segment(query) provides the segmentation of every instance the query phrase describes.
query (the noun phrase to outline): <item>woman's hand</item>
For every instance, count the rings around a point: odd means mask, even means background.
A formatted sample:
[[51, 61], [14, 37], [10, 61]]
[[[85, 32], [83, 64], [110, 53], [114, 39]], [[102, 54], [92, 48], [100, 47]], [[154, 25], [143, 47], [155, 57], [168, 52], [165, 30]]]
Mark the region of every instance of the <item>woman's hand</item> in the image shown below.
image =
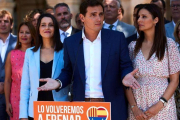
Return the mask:
[[60, 87], [60, 83], [53, 79], [49, 78], [44, 78], [46, 79], [40, 79], [39, 81], [43, 82], [47, 82], [47, 83], [37, 88], [39, 92], [40, 91], [47, 91], [54, 90]]
[[146, 120], [147, 118], [147, 116], [141, 111], [143, 110], [141, 110], [136, 106], [135, 105], [132, 109], [132, 111], [134, 115], [137, 120]]
[[10, 103], [7, 103], [6, 106], [6, 110], [7, 114], [11, 117], [14, 116], [12, 114], [13, 110], [12, 112], [12, 107]]
[[152, 106], [146, 111], [145, 112], [145, 113], [148, 118], [149, 119], [157, 114], [158, 114], [158, 113], [164, 106], [162, 102], [160, 100], [159, 102]]

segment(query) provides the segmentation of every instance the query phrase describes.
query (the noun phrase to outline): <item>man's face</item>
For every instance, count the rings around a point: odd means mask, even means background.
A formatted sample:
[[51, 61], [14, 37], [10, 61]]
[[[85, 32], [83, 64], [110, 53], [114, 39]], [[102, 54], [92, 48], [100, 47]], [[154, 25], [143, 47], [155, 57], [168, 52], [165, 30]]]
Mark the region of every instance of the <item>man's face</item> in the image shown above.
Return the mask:
[[180, 0], [178, 1], [172, 1], [171, 4], [171, 9], [172, 15], [171, 13], [172, 17], [172, 18], [179, 19], [180, 19]]
[[163, 5], [161, 1], [159, 0], [158, 0], [154, 2], [153, 1], [150, 3], [157, 5], [160, 9], [163, 15], [164, 15], [165, 11], [165, 8], [164, 10]]
[[87, 8], [87, 12], [85, 16], [81, 14], [80, 13], [80, 18], [83, 23], [84, 23], [85, 31], [85, 32], [87, 31], [92, 33], [97, 32], [98, 32], [102, 29], [104, 17], [103, 9], [102, 6], [98, 5], [100, 6], [89, 7]]
[[62, 28], [66, 28], [70, 26], [71, 26], [71, 24], [72, 14], [69, 12], [67, 7], [64, 6], [60, 7], [59, 7], [55, 9], [55, 16], [58, 22], [60, 30], [61, 28], [64, 29]]
[[118, 8], [117, 1], [115, 0], [104, 0], [103, 4], [104, 6], [104, 13], [105, 21], [107, 20], [105, 19], [116, 21], [118, 16], [119, 10], [121, 8]]
[[10, 33], [10, 32], [12, 28], [12, 24], [10, 22], [9, 15], [7, 14], [5, 14], [5, 16], [1, 18], [0, 19], [0, 34], [6, 34]]
[[76, 24], [78, 29], [82, 30], [83, 26], [83, 24], [80, 18], [79, 19], [79, 15], [76, 19]]

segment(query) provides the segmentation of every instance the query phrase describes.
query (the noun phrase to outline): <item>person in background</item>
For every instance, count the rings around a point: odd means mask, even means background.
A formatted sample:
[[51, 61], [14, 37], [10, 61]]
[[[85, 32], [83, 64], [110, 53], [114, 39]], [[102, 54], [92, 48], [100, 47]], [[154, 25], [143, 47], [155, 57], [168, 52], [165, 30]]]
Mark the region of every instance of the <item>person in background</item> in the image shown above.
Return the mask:
[[20, 113], [19, 117], [21, 120], [25, 120], [29, 119], [32, 120], [34, 119], [33, 108], [33, 102], [36, 101], [64, 101], [68, 100], [68, 96], [67, 96], [69, 88], [68, 86], [61, 91], [58, 91], [58, 92], [54, 90], [50, 91], [44, 91], [38, 92], [37, 88], [42, 85], [46, 83], [44, 82], [39, 82], [40, 77], [41, 78], [57, 78], [61, 71], [64, 65], [63, 56], [63, 45], [60, 40], [60, 38], [58, 24], [55, 17], [52, 15], [48, 13], [40, 15], [40, 16], [37, 23], [36, 38], [35, 42], [35, 47], [30, 48], [26, 50], [24, 63], [23, 68], [21, 83], [20, 98]]
[[124, 9], [121, 3], [120, 4], [120, 11], [118, 16], [118, 20], [121, 21], [122, 21], [122, 20], [124, 16]]
[[0, 10], [0, 119], [3, 120], [7, 120], [8, 118], [8, 116], [6, 112], [6, 106], [4, 92], [4, 88], [5, 72], [5, 63], [8, 53], [15, 47], [16, 43], [17, 37], [12, 34], [11, 33], [13, 26], [13, 19], [11, 13], [5, 10]]
[[4, 87], [6, 103], [6, 111], [10, 117], [11, 120], [18, 120], [19, 118], [19, 109], [20, 93], [20, 89], [21, 81], [22, 71], [24, 60], [25, 52], [27, 48], [34, 46], [35, 34], [35, 29], [31, 24], [27, 22], [24, 22], [20, 24], [18, 30], [18, 37], [15, 49], [8, 53], [5, 66], [5, 78]]
[[48, 6], [45, 11], [47, 13], [54, 15], [53, 7], [49, 6]]
[[[151, 3], [156, 5], [160, 8], [163, 15], [163, 17], [166, 11], [166, 4], [164, 0], [151, 0]], [[164, 24], [166, 24], [170, 22], [171, 21], [168, 21], [164, 16]]]
[[120, 6], [120, 0], [103, 0], [104, 12], [104, 23], [103, 28], [117, 31], [122, 32], [124, 33], [125, 37], [126, 38], [136, 33], [136, 28], [133, 26], [118, 20], [118, 13], [119, 15], [121, 11]]
[[38, 9], [35, 9], [31, 11], [25, 16], [24, 20], [25, 22], [29, 22], [32, 23], [32, 24], [35, 28], [36, 29], [38, 19], [40, 15], [44, 13], [42, 10]]
[[[158, 6], [153, 4], [144, 4], [137, 12], [137, 18], [136, 18], [138, 26], [138, 31], [140, 31], [139, 38], [135, 41], [131, 42], [129, 45], [129, 49], [130, 57], [133, 63], [133, 67], [140, 70], [135, 74], [135, 78], [136, 78], [140, 85], [140, 89], [126, 89], [126, 95], [129, 102], [129, 120], [142, 120], [146, 119], [155, 120], [177, 120], [176, 110], [174, 97], [174, 93], [177, 87], [179, 82], [180, 60], [180, 55], [177, 47], [175, 42], [170, 38], [165, 37], [164, 21], [163, 16]], [[170, 82], [168, 84], [168, 78], [170, 78]]]
[[[179, 120], [180, 118], [180, 82], [176, 90], [175, 95], [176, 106], [177, 112], [177, 116]], [[179, 52], [180, 52], [180, 19], [176, 24], [174, 32], [175, 41], [177, 44]]]
[[71, 24], [71, 20], [73, 16], [68, 5], [65, 3], [59, 3], [54, 6], [54, 11], [56, 19], [58, 22], [61, 41], [63, 43], [65, 38], [70, 36], [80, 31], [80, 30], [74, 28]]
[[79, 17], [79, 13], [77, 13], [75, 17], [75, 21], [77, 26], [77, 29], [82, 30], [83, 26], [83, 23]]
[[180, 20], [178, 21], [177, 21], [174, 31], [175, 42], [178, 44], [179, 50], [180, 52]]
[[171, 10], [172, 20], [170, 23], [165, 24], [166, 36], [173, 39], [174, 40], [175, 40], [174, 33], [174, 29], [176, 24], [179, 19], [180, 21], [180, 13], [179, 15], [180, 11], [180, 0], [170, 0], [170, 6]]

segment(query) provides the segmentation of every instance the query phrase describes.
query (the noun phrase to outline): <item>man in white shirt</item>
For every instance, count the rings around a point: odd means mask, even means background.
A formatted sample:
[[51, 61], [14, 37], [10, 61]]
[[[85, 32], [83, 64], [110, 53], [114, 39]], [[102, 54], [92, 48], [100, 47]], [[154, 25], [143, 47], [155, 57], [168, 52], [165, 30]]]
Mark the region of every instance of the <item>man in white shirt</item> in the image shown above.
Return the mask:
[[76, 29], [72, 26], [71, 25], [72, 14], [71, 14], [69, 6], [65, 3], [59, 3], [55, 5], [54, 8], [54, 14], [59, 25], [59, 29], [61, 41], [63, 43], [65, 38], [70, 36], [80, 31], [81, 30]]
[[105, 20], [103, 28], [107, 29], [116, 30], [124, 33], [125, 37], [126, 38], [134, 34], [135, 32], [136, 34], [136, 28], [133, 26], [118, 20], [118, 18], [117, 18], [121, 11], [120, 5], [120, 1], [118, 0], [103, 0], [104, 10], [104, 20]]
[[170, 6], [171, 10], [172, 20], [170, 23], [165, 24], [166, 36], [173, 39], [174, 40], [175, 40], [174, 33], [175, 24], [176, 24], [179, 19], [180, 21], [180, 0], [170, 0]]
[[5, 63], [7, 55], [13, 48], [14, 50], [14, 48], [16, 44], [16, 37], [9, 32], [12, 30], [13, 24], [13, 19], [11, 15], [8, 11], [4, 10], [1, 10], [0, 13], [0, 119], [3, 120], [7, 120], [8, 117], [6, 112], [6, 108], [4, 92], [4, 87], [5, 71]]
[[137, 71], [137, 69], [132, 72], [132, 66], [131, 61], [129, 57], [128, 49], [125, 38], [122, 32], [112, 31], [113, 30], [102, 29], [104, 17], [104, 13], [103, 6], [101, 2], [97, 0], [85, 0], [80, 6], [80, 18], [84, 25], [82, 32], [80, 32], [67, 38], [64, 42], [64, 66], [59, 77], [55, 80], [49, 78], [45, 79], [41, 79], [40, 81], [47, 81], [46, 84], [38, 88], [38, 90], [50, 90], [59, 88], [63, 88], [73, 82], [72, 90], [71, 92], [73, 101], [101, 102], [111, 102], [111, 120], [127, 120], [127, 107], [125, 99], [124, 90], [123, 84], [128, 86], [133, 84], [134, 88], [138, 88], [138, 84], [133, 76]]

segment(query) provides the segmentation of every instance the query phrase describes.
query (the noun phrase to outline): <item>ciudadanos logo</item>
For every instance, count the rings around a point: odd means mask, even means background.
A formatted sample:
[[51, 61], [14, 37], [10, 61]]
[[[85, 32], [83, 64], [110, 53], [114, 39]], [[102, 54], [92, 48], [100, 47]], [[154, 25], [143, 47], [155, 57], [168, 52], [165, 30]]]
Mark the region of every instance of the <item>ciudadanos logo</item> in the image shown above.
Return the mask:
[[108, 112], [106, 108], [104, 107], [93, 107], [95, 106], [91, 107], [88, 109], [86, 115], [87, 113], [87, 116], [88, 120], [107, 120], [108, 118]]

